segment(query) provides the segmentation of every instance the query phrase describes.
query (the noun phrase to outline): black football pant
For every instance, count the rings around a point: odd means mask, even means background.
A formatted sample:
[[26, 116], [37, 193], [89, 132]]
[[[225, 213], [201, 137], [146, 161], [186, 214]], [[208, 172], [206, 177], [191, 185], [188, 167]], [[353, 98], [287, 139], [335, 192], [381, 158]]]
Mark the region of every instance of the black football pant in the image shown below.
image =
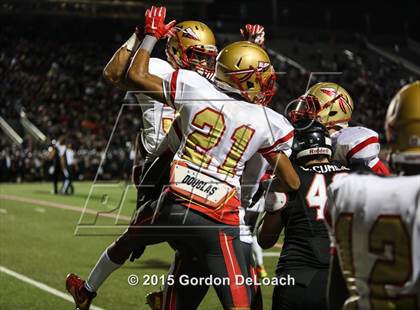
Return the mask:
[[[209, 274], [206, 269], [197, 258], [190, 255], [181, 256], [178, 250], [175, 254], [175, 258], [171, 266], [168, 276], [172, 276], [175, 284], [171, 285], [166, 284], [164, 289], [163, 310], [190, 310], [197, 309], [208, 291], [210, 285], [181, 285], [180, 280], [180, 276], [187, 276], [191, 278], [209, 277]], [[263, 310], [262, 297], [260, 286], [253, 286], [251, 289], [251, 310]], [[252, 257], [252, 245], [241, 241], [242, 248], [251, 277], [255, 275], [254, 264]]]
[[[252, 293], [250, 285], [243, 284], [241, 280], [249, 277], [248, 268], [239, 237], [239, 227], [220, 223], [200, 213], [179, 204], [170, 197], [166, 197], [161, 206], [157, 206], [156, 212], [151, 225], [142, 225], [136, 228], [135, 234], [154, 241], [165, 239], [178, 251], [181, 257], [193, 257], [197, 259], [203, 274], [207, 274], [211, 277], [216, 278], [221, 282], [213, 286], [222, 304], [225, 309], [238, 308], [249, 308]], [[170, 302], [174, 306], [177, 302], [175, 294]]]
[[173, 158], [173, 154], [165, 153], [158, 158], [152, 162], [146, 162], [143, 167], [141, 175], [139, 176], [140, 180], [137, 180], [140, 184], [137, 189], [137, 209], [147, 201], [150, 200], [156, 200], [159, 196], [164, 188], [169, 183], [170, 165]]
[[139, 180], [134, 181], [141, 183], [137, 188], [137, 193], [136, 212], [131, 222], [130, 226], [116, 241], [108, 250], [108, 255], [114, 263], [123, 264], [131, 254], [131, 261], [140, 258], [144, 251], [147, 245], [157, 244], [166, 240], [163, 238], [156, 239], [148, 237], [144, 238], [141, 234], [141, 230], [136, 227], [143, 225], [150, 225], [153, 219], [155, 210], [151, 206], [153, 201], [157, 200], [167, 184], [169, 179], [170, 166], [173, 156], [172, 154], [164, 154], [158, 158], [153, 162], [145, 163], [141, 175], [138, 176]]
[[323, 310], [327, 309], [326, 297], [328, 276], [328, 269], [319, 269], [313, 277], [310, 283], [306, 285], [299, 283], [295, 283], [295, 285], [283, 286], [278, 285], [274, 289], [272, 301], [272, 310], [305, 310], [309, 309], [314, 310]]

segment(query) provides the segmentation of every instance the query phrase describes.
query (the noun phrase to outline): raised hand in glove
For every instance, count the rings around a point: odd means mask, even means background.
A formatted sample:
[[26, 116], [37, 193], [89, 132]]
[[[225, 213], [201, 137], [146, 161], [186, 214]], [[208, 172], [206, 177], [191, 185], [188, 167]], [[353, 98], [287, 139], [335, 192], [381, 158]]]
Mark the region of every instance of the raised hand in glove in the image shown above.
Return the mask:
[[240, 29], [241, 34], [245, 40], [252, 42], [261, 46], [263, 46], [263, 45], [265, 41], [265, 36], [264, 27], [258, 24], [250, 25], [252, 24], [246, 24], [244, 29]]
[[167, 24], [165, 24], [166, 11], [166, 7], [156, 7], [152, 6], [151, 8], [146, 10], [145, 19], [144, 34], [154, 36], [158, 40], [164, 38], [173, 34], [171, 30], [174, 26], [177, 21], [173, 20]]

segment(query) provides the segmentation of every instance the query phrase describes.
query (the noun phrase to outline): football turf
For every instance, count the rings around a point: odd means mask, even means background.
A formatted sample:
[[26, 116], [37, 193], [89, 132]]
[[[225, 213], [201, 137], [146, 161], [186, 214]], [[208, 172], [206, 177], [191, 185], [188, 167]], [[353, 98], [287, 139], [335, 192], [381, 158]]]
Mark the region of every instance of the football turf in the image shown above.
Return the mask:
[[[67, 274], [72, 271], [85, 279], [102, 252], [124, 228], [135, 207], [135, 193], [132, 187], [126, 187], [124, 183], [108, 183], [94, 186], [91, 191], [91, 182], [75, 183], [75, 194], [71, 196], [54, 195], [50, 193], [52, 187], [50, 183], [0, 184], [0, 309], [74, 309], [73, 304], [62, 297], [53, 294], [49, 288], [65, 293], [64, 281]], [[143, 257], [133, 263], [128, 262], [111, 276], [100, 289], [94, 301], [94, 305], [104, 309], [149, 309], [145, 302], [145, 294], [159, 289], [161, 285], [144, 285], [144, 277], [155, 275], [166, 275], [174, 252], [166, 243], [147, 247]], [[222, 309], [212, 288], [198, 309]], [[262, 286], [264, 309], [271, 309], [272, 286]], [[273, 277], [277, 257], [270, 256], [264, 258], [268, 274]], [[129, 275], [136, 275], [139, 279], [139, 284], [134, 286], [127, 284]], [[43, 290], [29, 281], [23, 281], [22, 276], [48, 287]], [[95, 209], [106, 215], [97, 217]], [[17, 273], [21, 276], [14, 276], [4, 270]], [[273, 248], [268, 252], [279, 252], [279, 248]], [[82, 210], [86, 205], [87, 210], [81, 218]]]

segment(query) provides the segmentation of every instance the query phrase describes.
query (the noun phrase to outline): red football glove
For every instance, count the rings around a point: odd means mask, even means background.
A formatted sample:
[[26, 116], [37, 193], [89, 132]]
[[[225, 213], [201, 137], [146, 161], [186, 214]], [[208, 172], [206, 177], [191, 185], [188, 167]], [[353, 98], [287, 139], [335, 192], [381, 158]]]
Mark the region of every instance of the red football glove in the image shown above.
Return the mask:
[[150, 35], [154, 36], [157, 40], [166, 37], [172, 34], [171, 30], [174, 26], [176, 22], [175, 19], [167, 24], [165, 24], [166, 11], [166, 7], [156, 7], [152, 6], [151, 8], [146, 10], [145, 17], [145, 24], [144, 31], [145, 35]]
[[264, 27], [258, 24], [250, 25], [252, 24], [246, 24], [244, 29], [240, 29], [241, 34], [244, 38], [246, 40], [252, 42], [261, 46], [263, 45], [265, 40], [265, 36]]

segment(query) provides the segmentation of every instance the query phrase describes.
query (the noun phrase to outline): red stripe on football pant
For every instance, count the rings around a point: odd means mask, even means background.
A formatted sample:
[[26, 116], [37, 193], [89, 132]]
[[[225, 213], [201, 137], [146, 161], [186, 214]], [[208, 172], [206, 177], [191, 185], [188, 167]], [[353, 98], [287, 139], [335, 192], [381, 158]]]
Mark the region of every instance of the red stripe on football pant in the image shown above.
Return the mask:
[[[168, 310], [176, 310], [177, 306], [176, 308], [176, 285], [169, 286], [168, 284], [168, 290], [170, 291], [169, 300], [169, 306], [165, 307]], [[174, 273], [174, 277], [177, 281], [178, 280], [179, 272], [182, 264], [182, 260], [178, 260], [176, 257], [175, 262], [176, 265], [177, 263], [176, 269]]]
[[353, 156], [355, 154], [370, 144], [379, 143], [379, 141], [378, 137], [371, 137], [367, 139], [358, 144], [350, 150], [347, 154], [347, 160], [350, 160]]
[[251, 277], [253, 281], [252, 284], [253, 282], [253, 288], [256, 293], [258, 290], [258, 286], [256, 285], [255, 284], [254, 280], [257, 279], [256, 273], [255, 271], [255, 267], [251, 265], [249, 269], [249, 272]]
[[220, 232], [219, 235], [220, 244], [222, 251], [230, 283], [229, 287], [231, 292], [233, 304], [234, 307], [249, 307], [249, 303], [247, 291], [246, 287], [243, 285], [237, 285], [236, 275], [242, 275], [241, 269], [237, 261], [236, 256], [232, 244], [233, 236], [228, 236], [222, 232]]

